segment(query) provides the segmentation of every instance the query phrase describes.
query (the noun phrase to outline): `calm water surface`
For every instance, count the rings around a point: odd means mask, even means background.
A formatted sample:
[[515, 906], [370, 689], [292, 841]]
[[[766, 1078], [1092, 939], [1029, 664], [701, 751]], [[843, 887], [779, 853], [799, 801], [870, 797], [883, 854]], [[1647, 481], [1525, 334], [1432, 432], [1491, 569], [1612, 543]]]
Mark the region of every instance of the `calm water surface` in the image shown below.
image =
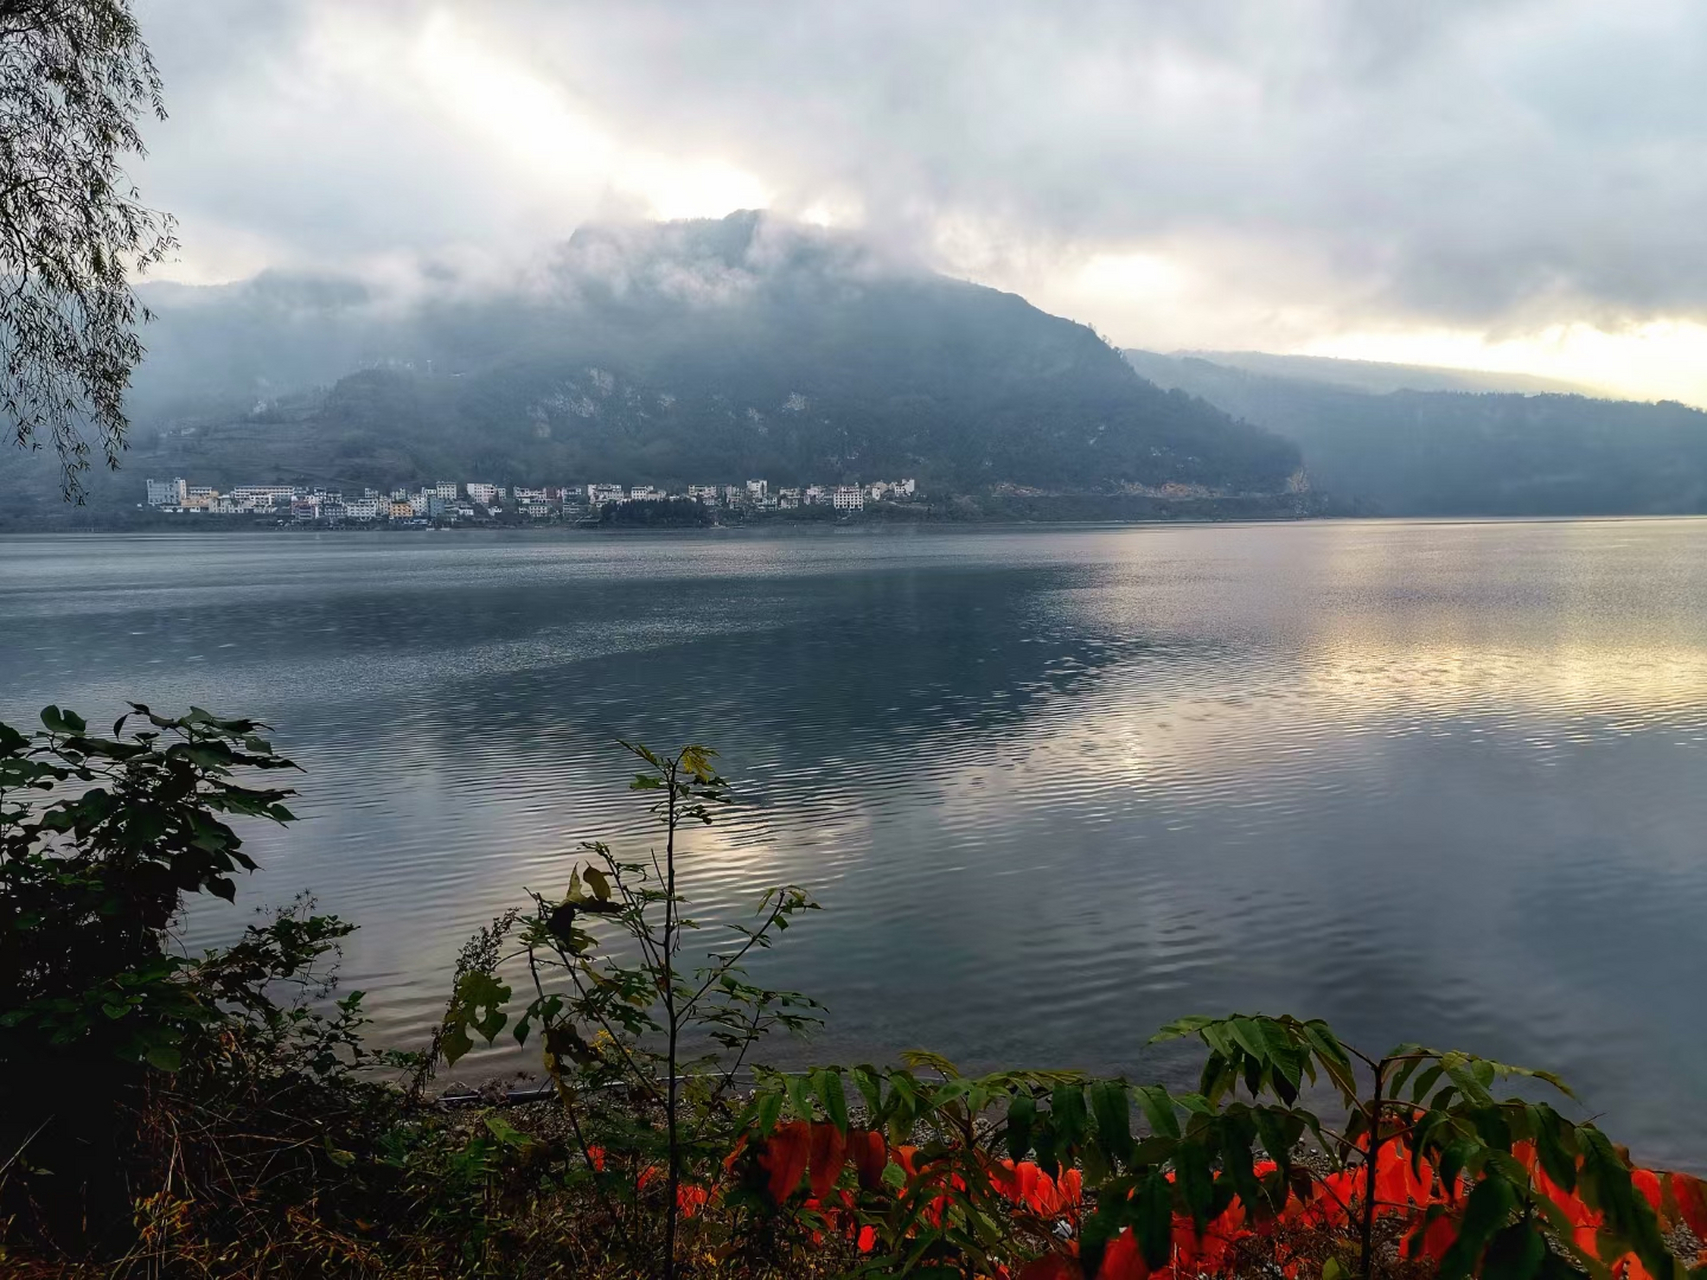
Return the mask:
[[[1369, 1048], [1415, 1038], [1561, 1069], [1610, 1130], [1650, 1160], [1707, 1167], [1707, 562], [1707, 521], [1376, 523], [802, 536], [300, 535], [0, 538], [0, 715], [18, 723], [52, 700], [108, 720], [128, 699], [262, 716], [305, 769], [298, 826], [251, 836], [264, 871], [244, 886], [249, 903], [282, 902], [302, 888], [363, 926], [347, 952], [346, 985], [366, 989], [381, 1041], [418, 1045], [433, 1022], [461, 938], [531, 888], [560, 892], [579, 838], [636, 838], [613, 736], [718, 746], [744, 803], [692, 844], [689, 892], [705, 917], [740, 908], [758, 885], [797, 880], [825, 906], [766, 960], [759, 976], [819, 996], [832, 1018], [816, 1044], [776, 1055], [831, 1060], [924, 1044], [976, 1065], [1022, 1063], [1176, 1075], [1183, 1065], [1142, 1048], [1157, 1024], [1184, 1013], [1260, 1009], [1322, 1016]], [[187, 925], [194, 944], [230, 937], [243, 913], [201, 903]], [[521, 1064], [514, 1056], [474, 1057], [468, 1075]]]

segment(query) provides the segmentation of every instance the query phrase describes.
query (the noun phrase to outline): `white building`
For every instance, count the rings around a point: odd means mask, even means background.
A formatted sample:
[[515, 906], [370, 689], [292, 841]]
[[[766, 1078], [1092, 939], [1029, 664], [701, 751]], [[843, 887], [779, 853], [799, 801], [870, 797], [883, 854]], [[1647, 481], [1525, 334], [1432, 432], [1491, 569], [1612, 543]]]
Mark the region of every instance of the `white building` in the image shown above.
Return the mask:
[[719, 491], [717, 485], [689, 485], [687, 492], [689, 497], [697, 500], [707, 506], [717, 506], [719, 497]]
[[818, 505], [827, 503], [830, 499], [827, 491], [822, 486], [812, 485], [806, 488], [803, 493], [803, 500], [806, 505]]
[[839, 510], [863, 510], [866, 499], [865, 490], [857, 485], [843, 485], [835, 488], [831, 496], [833, 506]]
[[384, 502], [370, 491], [368, 495], [360, 499], [350, 499], [345, 504], [345, 515], [347, 520], [365, 522], [377, 520], [388, 513], [389, 503]]
[[798, 488], [783, 488], [778, 491], [777, 498], [777, 506], [782, 509], [791, 509], [798, 508], [802, 501], [802, 491]]
[[454, 482], [439, 481], [435, 486], [434, 491], [436, 496], [448, 500], [455, 500], [458, 496], [458, 485]]
[[629, 500], [634, 501], [663, 499], [666, 495], [662, 490], [650, 485], [634, 486], [629, 492]]
[[594, 506], [601, 506], [608, 503], [617, 503], [624, 500], [625, 492], [623, 486], [610, 484], [588, 484], [587, 491], [590, 504]]
[[752, 479], [746, 482], [747, 493], [750, 500], [763, 504], [768, 495], [768, 481], [763, 479]]
[[181, 477], [167, 481], [158, 481], [150, 479], [146, 481], [147, 505], [154, 507], [181, 507], [187, 495], [187, 481]]
[[723, 498], [726, 505], [733, 506], [741, 506], [746, 504], [749, 496], [748, 491], [745, 487], [736, 485], [728, 485], [723, 487]]
[[544, 503], [548, 501], [550, 496], [548, 490], [544, 488], [528, 488], [516, 485], [511, 492], [518, 503]]

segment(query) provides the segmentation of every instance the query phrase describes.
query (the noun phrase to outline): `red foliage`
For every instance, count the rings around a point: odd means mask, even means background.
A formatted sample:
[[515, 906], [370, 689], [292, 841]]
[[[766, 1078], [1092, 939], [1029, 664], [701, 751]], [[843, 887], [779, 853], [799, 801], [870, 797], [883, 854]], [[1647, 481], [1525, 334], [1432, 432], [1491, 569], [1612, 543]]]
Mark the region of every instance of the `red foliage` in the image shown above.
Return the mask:
[[1123, 1229], [1107, 1248], [1097, 1274], [1097, 1280], [1146, 1280], [1150, 1273], [1139, 1250], [1138, 1243], [1130, 1227]]
[[768, 1189], [772, 1198], [780, 1204], [788, 1199], [798, 1187], [809, 1163], [810, 1149], [810, 1133], [806, 1122], [792, 1121], [777, 1126], [758, 1151], [757, 1161], [769, 1176]]
[[840, 1175], [846, 1161], [846, 1148], [844, 1134], [832, 1123], [815, 1123], [810, 1126], [809, 1147], [809, 1163], [811, 1194], [821, 1199], [827, 1196]]
[[1672, 1173], [1667, 1175], [1668, 1188], [1677, 1207], [1678, 1216], [1700, 1240], [1707, 1243], [1707, 1182], [1687, 1174]]
[[856, 1129], [849, 1132], [848, 1139], [848, 1150], [855, 1166], [860, 1187], [867, 1191], [877, 1191], [883, 1186], [882, 1175], [889, 1161], [887, 1145], [882, 1134], [874, 1131]]
[[[877, 1246], [874, 1228], [856, 1224], [854, 1192], [840, 1192], [842, 1208], [822, 1208], [850, 1158], [861, 1189], [882, 1192], [884, 1170], [892, 1159], [906, 1175], [905, 1197], [929, 1197], [924, 1219], [938, 1226], [952, 1202], [949, 1191], [965, 1190], [965, 1183], [952, 1160], [922, 1160], [914, 1146], [889, 1146], [880, 1132], [854, 1129], [845, 1137], [831, 1124], [794, 1122], [780, 1125], [758, 1149], [758, 1163], [769, 1175], [770, 1194], [780, 1204], [796, 1192], [809, 1168], [812, 1199], [807, 1202], [867, 1253]], [[1408, 1221], [1407, 1252], [1438, 1262], [1454, 1242], [1464, 1203], [1456, 1188], [1443, 1186], [1429, 1161], [1415, 1161], [1402, 1139], [1391, 1139], [1380, 1147], [1375, 1185], [1375, 1214]], [[1235, 1203], [1198, 1232], [1188, 1215], [1175, 1217], [1169, 1265], [1152, 1272], [1146, 1265], [1130, 1228], [1124, 1228], [1106, 1249], [1095, 1280], [1177, 1280], [1228, 1273], [1239, 1241], [1274, 1231], [1275, 1220], [1248, 1221], [1243, 1205]], [[1053, 1178], [1031, 1161], [1000, 1160], [986, 1167], [992, 1188], [1015, 1206], [1039, 1217], [1076, 1219], [1082, 1205], [1082, 1174], [1069, 1168]], [[1353, 1227], [1367, 1186], [1365, 1170], [1356, 1167], [1316, 1178], [1306, 1199], [1293, 1194], [1277, 1217], [1280, 1223], [1329, 1229]], [[1668, 1228], [1682, 1223], [1707, 1239], [1707, 1182], [1687, 1175], [1636, 1169], [1632, 1183]], [[1575, 1229], [1577, 1245], [1594, 1253], [1604, 1216], [1548, 1178], [1530, 1144], [1519, 1143], [1512, 1155], [1531, 1172], [1537, 1191], [1551, 1199]], [[1076, 1257], [1056, 1252], [1027, 1263], [1011, 1280], [1086, 1280]], [[1613, 1263], [1614, 1280], [1653, 1280], [1632, 1255]], [[1256, 1165], [1258, 1177], [1274, 1172], [1272, 1162]], [[682, 1189], [696, 1196], [694, 1209], [705, 1202], [702, 1189]]]

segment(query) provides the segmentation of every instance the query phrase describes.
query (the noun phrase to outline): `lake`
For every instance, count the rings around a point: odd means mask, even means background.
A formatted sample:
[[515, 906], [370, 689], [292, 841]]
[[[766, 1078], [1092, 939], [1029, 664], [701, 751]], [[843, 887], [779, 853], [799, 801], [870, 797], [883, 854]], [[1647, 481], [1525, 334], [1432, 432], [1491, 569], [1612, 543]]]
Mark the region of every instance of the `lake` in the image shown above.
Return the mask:
[[[285, 901], [301, 889], [363, 926], [347, 947], [344, 986], [366, 989], [378, 1041], [418, 1046], [437, 1018], [460, 941], [530, 888], [561, 893], [578, 840], [605, 836], [633, 849], [642, 832], [613, 738], [716, 746], [742, 803], [689, 843], [685, 888], [703, 917], [734, 911], [769, 883], [801, 882], [823, 905], [756, 968], [760, 979], [811, 993], [829, 1006], [830, 1025], [811, 1046], [777, 1046], [778, 1062], [879, 1058], [922, 1044], [976, 1067], [1019, 1063], [1180, 1077], [1182, 1060], [1143, 1047], [1156, 1026], [1183, 1013], [1262, 1010], [1328, 1018], [1349, 1041], [1376, 1050], [1409, 1038], [1560, 1070], [1611, 1134], [1649, 1161], [1707, 1171], [1707, 521], [1538, 522], [1326, 522], [1283, 525], [613, 536], [587, 532], [8, 537], [0, 540], [0, 718], [23, 724], [50, 700], [110, 722], [128, 699], [261, 717], [304, 769], [295, 827], [250, 829], [261, 872], [240, 885], [239, 906]], [[245, 912], [204, 901], [185, 924], [191, 945], [229, 939]], [[462, 1079], [524, 1065], [514, 1053], [470, 1056]]]

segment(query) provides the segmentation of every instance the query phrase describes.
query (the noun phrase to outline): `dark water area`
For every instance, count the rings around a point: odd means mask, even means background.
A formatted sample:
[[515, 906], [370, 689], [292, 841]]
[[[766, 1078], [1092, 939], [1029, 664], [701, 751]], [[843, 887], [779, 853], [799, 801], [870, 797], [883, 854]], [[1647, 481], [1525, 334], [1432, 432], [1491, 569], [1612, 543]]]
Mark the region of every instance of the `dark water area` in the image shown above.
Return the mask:
[[[1652, 1162], [1707, 1171], [1707, 520], [1522, 523], [1339, 522], [1284, 525], [831, 533], [76, 536], [0, 538], [0, 718], [23, 724], [50, 700], [110, 721], [128, 699], [260, 716], [304, 769], [296, 827], [250, 830], [263, 871], [241, 885], [240, 905], [285, 901], [302, 888], [363, 927], [348, 946], [344, 986], [366, 989], [377, 1041], [417, 1046], [437, 1018], [454, 954], [465, 936], [532, 888], [561, 893], [578, 840], [603, 836], [637, 852], [643, 837], [613, 737], [718, 747], [742, 804], [689, 843], [687, 889], [703, 919], [742, 910], [761, 885], [799, 881], [824, 905], [755, 968], [760, 979], [810, 992], [830, 1007], [830, 1025], [810, 1046], [776, 1045], [777, 1062], [879, 1058], [922, 1044], [976, 1067], [1022, 1063], [1176, 1077], [1182, 1062], [1143, 1047], [1156, 1026], [1183, 1013], [1263, 1010], [1326, 1017], [1351, 1041], [1377, 1050], [1409, 1038], [1561, 1070], [1612, 1135]], [[188, 914], [189, 946], [229, 939], [245, 913], [208, 901]], [[465, 1059], [465, 1079], [526, 1065], [513, 1050]]]

